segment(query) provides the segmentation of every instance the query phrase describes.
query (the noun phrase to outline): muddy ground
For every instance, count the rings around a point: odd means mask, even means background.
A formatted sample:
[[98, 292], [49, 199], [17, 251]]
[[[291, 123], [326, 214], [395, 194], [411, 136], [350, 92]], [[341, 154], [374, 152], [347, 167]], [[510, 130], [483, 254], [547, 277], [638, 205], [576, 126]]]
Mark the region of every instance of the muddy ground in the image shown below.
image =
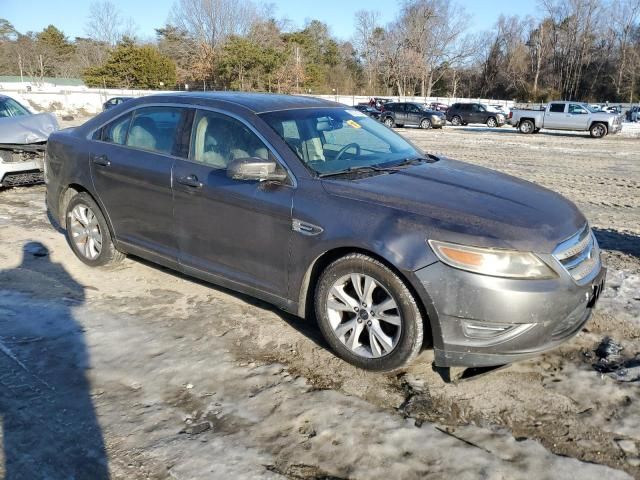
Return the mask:
[[465, 127], [440, 131], [398, 130], [427, 151], [498, 169], [554, 189], [574, 201], [589, 219], [604, 250], [610, 279], [593, 319], [575, 339], [555, 351], [466, 382], [447, 385], [431, 367], [432, 354], [428, 349], [403, 373], [391, 375], [371, 374], [355, 369], [330, 354], [314, 323], [289, 316], [263, 303], [131, 258], [113, 269], [89, 269], [73, 256], [63, 237], [47, 221], [43, 186], [0, 191], [0, 411], [3, 450], [0, 471], [9, 479], [60, 478], [92, 479], [319, 478], [640, 478], [640, 382], [623, 382], [594, 370], [595, 348], [607, 335], [622, 344], [625, 359], [640, 354], [640, 138], [614, 135], [598, 141], [576, 134], [517, 135], [512, 129]]

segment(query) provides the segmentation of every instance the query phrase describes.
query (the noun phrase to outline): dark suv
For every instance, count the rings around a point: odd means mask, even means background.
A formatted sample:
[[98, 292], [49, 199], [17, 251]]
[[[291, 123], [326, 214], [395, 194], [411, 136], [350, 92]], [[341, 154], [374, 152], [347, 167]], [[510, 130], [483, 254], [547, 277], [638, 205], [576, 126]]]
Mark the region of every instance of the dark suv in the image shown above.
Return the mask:
[[447, 111], [446, 118], [453, 126], [466, 125], [470, 123], [477, 124], [485, 124], [489, 127], [500, 127], [505, 124], [506, 120], [505, 115], [486, 105], [479, 103], [454, 103]]
[[47, 203], [51, 216], [62, 224], [74, 254], [92, 268], [115, 262], [130, 254], [262, 299], [298, 316], [316, 318], [325, 338], [339, 356], [365, 369], [393, 370], [414, 359], [425, 342], [434, 347], [436, 366], [490, 366], [527, 358], [563, 342], [581, 330], [602, 290], [605, 275], [597, 243], [581, 212], [562, 196], [533, 184], [476, 166], [426, 154], [359, 110], [310, 97], [227, 92], [146, 96], [121, 104], [78, 127], [54, 133], [49, 138], [46, 163]]
[[441, 128], [445, 125], [446, 121], [444, 113], [429, 109], [424, 105], [417, 103], [397, 102], [388, 103], [383, 106], [383, 110], [380, 116], [380, 120], [388, 127], [398, 126], [399, 127], [412, 125], [413, 126], [418, 126], [424, 129], [433, 128]]

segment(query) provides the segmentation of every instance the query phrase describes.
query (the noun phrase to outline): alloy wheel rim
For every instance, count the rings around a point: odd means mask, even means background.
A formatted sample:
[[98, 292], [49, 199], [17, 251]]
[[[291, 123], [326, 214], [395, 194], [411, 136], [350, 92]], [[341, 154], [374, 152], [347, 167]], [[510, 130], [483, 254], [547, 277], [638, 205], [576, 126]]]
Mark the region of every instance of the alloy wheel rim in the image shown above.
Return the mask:
[[456, 126], [460, 125], [461, 122], [459, 116], [458, 118], [457, 116], [452, 119], [452, 123], [455, 127]]
[[99, 256], [101, 252], [103, 239], [99, 224], [93, 211], [87, 206], [83, 204], [77, 204], [69, 214], [71, 238], [77, 249], [86, 259], [93, 260]]
[[521, 126], [521, 130], [525, 133], [527, 133], [531, 131], [531, 124], [528, 122], [523, 122], [523, 124]]
[[426, 119], [422, 121], [422, 123], [421, 127], [424, 129], [425, 129], [429, 128], [430, 124], [430, 122]]
[[393, 125], [393, 121], [390, 119], [386, 119], [385, 122], [384, 122], [387, 127], [392, 127]]
[[603, 127], [600, 125], [599, 125], [594, 128], [594, 132], [598, 138], [604, 135], [604, 127]]
[[338, 278], [329, 291], [326, 307], [330, 325], [334, 334], [352, 353], [365, 358], [378, 358], [383, 357], [391, 353], [397, 345], [402, 331], [402, 317], [397, 301], [382, 284], [369, 275], [358, 273], [355, 273]]
[[489, 127], [495, 127], [496, 125], [496, 121], [493, 119], [489, 119], [488, 124]]

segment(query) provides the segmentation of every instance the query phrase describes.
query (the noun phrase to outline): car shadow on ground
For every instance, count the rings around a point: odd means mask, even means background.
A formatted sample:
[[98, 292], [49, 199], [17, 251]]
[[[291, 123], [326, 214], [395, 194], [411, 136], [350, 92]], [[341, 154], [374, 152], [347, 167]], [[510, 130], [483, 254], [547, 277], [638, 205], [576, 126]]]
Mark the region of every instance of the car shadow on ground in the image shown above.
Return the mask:
[[96, 416], [86, 372], [90, 367], [90, 360], [81, 325], [74, 319], [74, 310], [85, 302], [85, 288], [74, 280], [60, 264], [51, 262], [47, 248], [39, 242], [28, 242], [23, 247], [23, 260], [17, 268], [0, 270], [0, 409], [1, 439], [4, 455], [4, 465], [0, 465], [0, 477], [10, 480], [79, 478], [105, 480], [109, 478], [108, 462], [101, 429]]
[[603, 249], [617, 251], [640, 258], [640, 236], [608, 229], [593, 228], [593, 231], [598, 241], [599, 246]]

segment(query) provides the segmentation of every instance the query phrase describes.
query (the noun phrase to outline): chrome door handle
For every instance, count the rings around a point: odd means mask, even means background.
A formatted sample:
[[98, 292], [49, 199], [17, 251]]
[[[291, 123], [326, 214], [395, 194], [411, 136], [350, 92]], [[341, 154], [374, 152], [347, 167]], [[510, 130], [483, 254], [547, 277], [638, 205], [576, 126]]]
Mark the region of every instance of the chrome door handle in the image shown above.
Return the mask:
[[106, 155], [96, 155], [92, 156], [92, 162], [97, 165], [106, 167], [110, 166], [111, 163]]
[[204, 184], [198, 180], [197, 176], [192, 174], [187, 176], [179, 177], [177, 180], [177, 182], [183, 185], [193, 188], [198, 188], [196, 189], [202, 188]]

